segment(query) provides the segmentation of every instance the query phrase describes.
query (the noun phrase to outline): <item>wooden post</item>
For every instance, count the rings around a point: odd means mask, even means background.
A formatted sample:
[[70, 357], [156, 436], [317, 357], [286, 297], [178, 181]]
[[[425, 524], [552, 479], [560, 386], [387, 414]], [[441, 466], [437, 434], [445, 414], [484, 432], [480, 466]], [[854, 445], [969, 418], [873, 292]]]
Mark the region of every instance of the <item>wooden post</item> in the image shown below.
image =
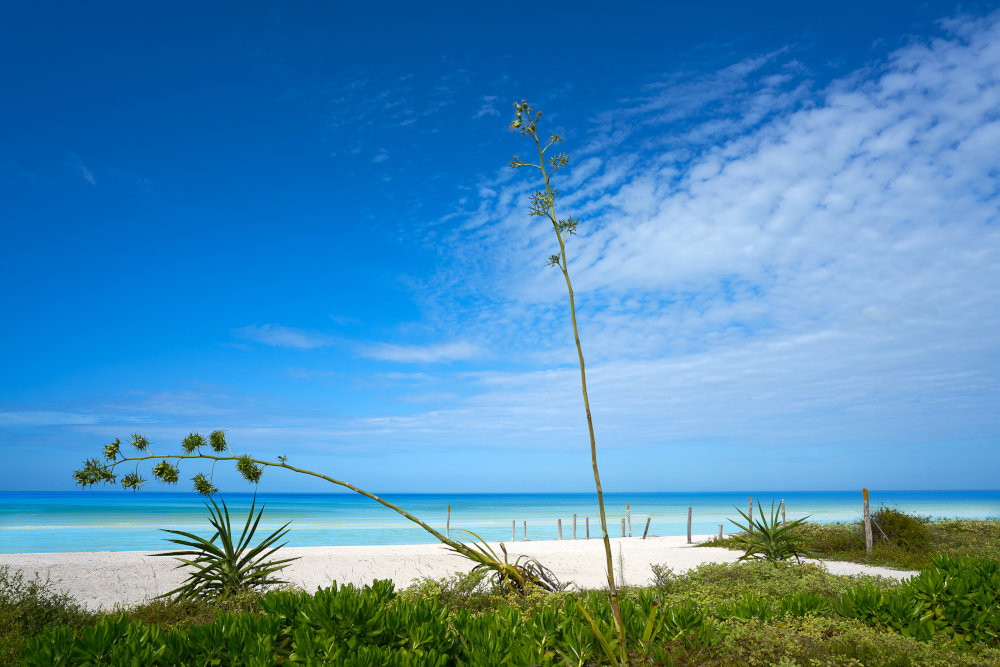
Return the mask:
[[753, 529], [752, 523], [753, 515], [753, 499], [751, 495], [749, 498], [749, 510], [748, 514], [750, 526], [749, 527]]
[[782, 525], [786, 525], [785, 503], [784, 498], [783, 500], [782, 498], [781, 503], [781, 504]]
[[869, 502], [869, 490], [866, 488], [863, 489], [863, 500], [865, 543], [866, 549], [866, 553], [871, 553], [873, 541], [872, 536]]
[[573, 516], [573, 540], [577, 540], [577, 516], [575, 513]]
[[512, 520], [512, 529], [511, 542], [515, 541], [515, 534], [516, 520]]
[[447, 508], [446, 531], [446, 536], [450, 538], [450, 505], [448, 505]]
[[652, 517], [647, 517], [647, 520], [643, 534], [642, 539], [645, 540], [650, 526], [651, 518]]
[[621, 521], [621, 536], [624, 538], [626, 534], [626, 522], [624, 518]]
[[589, 516], [585, 517], [585, 521], [586, 539], [589, 540]]
[[628, 537], [632, 537], [631, 521], [630, 510], [630, 506], [631, 505], [627, 504], [626, 509], [628, 525]]
[[524, 521], [523, 524], [523, 540], [526, 541], [527, 541], [526, 530], [526, 521]]
[[692, 545], [692, 507], [688, 507], [687, 530], [687, 543]]
[[719, 540], [725, 539], [723, 537], [723, 524], [719, 524], [718, 537]]
[[557, 519], [558, 533], [558, 539], [562, 541], [562, 523], [561, 518]]

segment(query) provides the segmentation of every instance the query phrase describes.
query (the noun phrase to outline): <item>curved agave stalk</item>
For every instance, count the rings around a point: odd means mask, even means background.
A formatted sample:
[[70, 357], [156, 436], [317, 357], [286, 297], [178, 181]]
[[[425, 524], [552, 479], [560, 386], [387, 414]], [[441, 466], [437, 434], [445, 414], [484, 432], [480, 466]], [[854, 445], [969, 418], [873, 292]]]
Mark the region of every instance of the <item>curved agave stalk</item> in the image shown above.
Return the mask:
[[[222, 431], [218, 430], [211, 433], [209, 440], [193, 432], [182, 442], [183, 454], [156, 455], [148, 453], [149, 442], [142, 435], [133, 435], [132, 445], [142, 456], [127, 456], [122, 452], [119, 438], [104, 448], [105, 461], [95, 458], [86, 460], [83, 467], [73, 473], [77, 483], [83, 487], [99, 484], [110, 484], [118, 481], [114, 470], [123, 463], [135, 463], [137, 470], [121, 477], [121, 483], [126, 488], [139, 490], [146, 481], [138, 474], [138, 464], [148, 460], [160, 460], [152, 469], [153, 476], [164, 483], [177, 484], [179, 477], [178, 462], [183, 459], [199, 459], [213, 461], [234, 461], [238, 472], [249, 482], [258, 483], [265, 467], [281, 468], [294, 472], [315, 477], [346, 488], [371, 499], [403, 516], [418, 525], [452, 550], [477, 564], [475, 568], [484, 568], [498, 572], [501, 562], [495, 555], [448, 538], [425, 522], [396, 505], [376, 495], [347, 482], [313, 471], [289, 465], [283, 455], [276, 461], [268, 461], [232, 453]], [[210, 496], [218, 491], [209, 480], [201, 472], [193, 478], [195, 489], [204, 495]], [[525, 571], [535, 572], [544, 581], [547, 576], [558, 585], [558, 581], [551, 572], [532, 559]], [[203, 454], [200, 448], [210, 445], [215, 454]], [[182, 534], [186, 537], [197, 540], [196, 535]], [[184, 543], [198, 549], [201, 542], [196, 544]]]

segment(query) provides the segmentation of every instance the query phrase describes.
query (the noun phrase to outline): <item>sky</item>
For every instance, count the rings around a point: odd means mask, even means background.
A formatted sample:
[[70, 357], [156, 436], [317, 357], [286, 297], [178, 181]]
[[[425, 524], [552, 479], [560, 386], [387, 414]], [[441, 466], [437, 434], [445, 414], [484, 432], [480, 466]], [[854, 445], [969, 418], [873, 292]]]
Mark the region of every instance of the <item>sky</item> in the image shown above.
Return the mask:
[[[8, 9], [0, 28], [0, 355], [0, 491], [71, 490], [73, 470], [113, 439], [145, 434], [155, 454], [175, 454], [187, 433], [224, 429], [233, 451], [308, 468], [376, 492], [565, 492], [594, 487], [565, 282], [545, 260], [558, 249], [552, 228], [527, 212], [538, 174], [509, 168], [511, 155], [530, 156], [528, 139], [508, 129], [517, 99], [542, 110], [541, 134], [560, 133], [571, 162], [554, 176], [558, 212], [581, 221], [567, 247], [605, 491], [998, 489], [1000, 445], [1000, 2], [635, 2], [609, 12], [606, 3], [247, 3], [24, 3]], [[267, 491], [337, 491], [335, 486], [283, 471], [266, 470], [260, 488]], [[222, 463], [213, 474], [222, 490], [248, 490]], [[185, 463], [180, 488], [205, 467]]]

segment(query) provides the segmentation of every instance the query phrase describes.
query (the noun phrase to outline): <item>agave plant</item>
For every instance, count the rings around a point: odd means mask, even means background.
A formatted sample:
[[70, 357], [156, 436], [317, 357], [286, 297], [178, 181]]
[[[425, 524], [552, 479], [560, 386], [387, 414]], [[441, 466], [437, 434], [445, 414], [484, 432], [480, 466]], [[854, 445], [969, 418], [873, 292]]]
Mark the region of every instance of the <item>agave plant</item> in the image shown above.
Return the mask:
[[523, 555], [510, 564], [505, 545], [501, 541], [500, 548], [503, 554], [502, 560], [487, 542], [477, 534], [467, 529], [452, 529], [467, 533], [473, 537], [474, 557], [449, 545], [449, 549], [477, 563], [470, 571], [475, 572], [492, 572], [491, 582], [495, 592], [525, 594], [530, 586], [536, 586], [550, 592], [557, 592], [564, 589], [565, 585], [560, 583], [554, 573], [532, 557]]
[[786, 561], [792, 558], [801, 563], [800, 557], [809, 554], [805, 549], [806, 539], [797, 528], [809, 517], [805, 517], [783, 524], [779, 519], [779, 510], [772, 501], [770, 516], [764, 514], [759, 500], [756, 520], [740, 509], [736, 508], [746, 523], [742, 524], [730, 519], [743, 533], [733, 538], [745, 552], [739, 560], [761, 559], [771, 562]]
[[191, 533], [175, 530], [163, 530], [185, 538], [167, 540], [181, 546], [192, 547], [188, 550], [159, 553], [153, 555], [177, 557], [180, 562], [179, 568], [187, 566], [193, 568], [183, 585], [158, 597], [176, 596], [177, 600], [200, 599], [213, 601], [225, 599], [235, 593], [246, 591], [258, 591], [269, 586], [286, 583], [271, 576], [297, 558], [266, 560], [286, 543], [272, 546], [288, 532], [288, 523], [269, 535], [254, 547], [250, 546], [263, 512], [263, 507], [254, 515], [256, 497], [252, 503], [248, 517], [239, 538], [235, 542], [228, 509], [223, 499], [221, 509], [210, 497], [211, 507], [206, 501], [206, 507], [210, 513], [210, 523], [215, 530], [213, 537], [208, 540]]

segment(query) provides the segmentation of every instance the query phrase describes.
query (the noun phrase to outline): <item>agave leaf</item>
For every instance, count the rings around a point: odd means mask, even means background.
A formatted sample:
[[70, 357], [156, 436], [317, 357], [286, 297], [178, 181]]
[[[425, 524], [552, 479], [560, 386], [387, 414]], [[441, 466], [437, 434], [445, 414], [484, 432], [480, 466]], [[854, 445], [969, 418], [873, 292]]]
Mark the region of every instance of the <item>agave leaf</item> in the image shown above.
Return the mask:
[[209, 522], [216, 532], [210, 540], [183, 531], [171, 530], [164, 531], [186, 539], [171, 538], [170, 542], [191, 548], [187, 550], [160, 553], [155, 555], [174, 556], [180, 563], [178, 567], [188, 566], [191, 570], [182, 586], [158, 597], [176, 597], [180, 599], [209, 599], [224, 598], [240, 590], [257, 590], [269, 585], [286, 583], [272, 576], [297, 558], [269, 560], [286, 542], [275, 545], [288, 531], [288, 523], [267, 536], [257, 546], [249, 547], [263, 514], [263, 507], [255, 513], [256, 503], [254, 499], [240, 535], [234, 543], [231, 518], [224, 500], [221, 507], [210, 498], [206, 505], [210, 515]]

